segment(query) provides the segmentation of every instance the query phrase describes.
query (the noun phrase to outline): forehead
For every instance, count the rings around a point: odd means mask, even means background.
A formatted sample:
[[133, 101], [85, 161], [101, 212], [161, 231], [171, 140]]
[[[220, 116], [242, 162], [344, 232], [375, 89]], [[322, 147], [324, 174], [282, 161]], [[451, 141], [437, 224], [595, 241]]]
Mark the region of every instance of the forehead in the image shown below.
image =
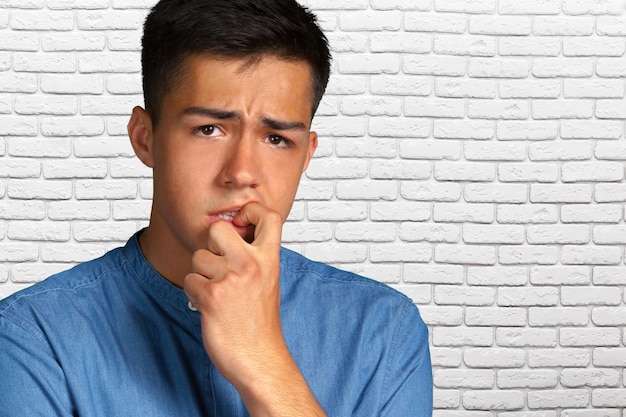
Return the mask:
[[271, 55], [265, 55], [251, 58], [235, 59], [196, 54], [184, 58], [175, 76], [175, 80], [170, 91], [166, 94], [165, 107], [173, 104], [167, 97], [197, 105], [208, 104], [220, 106], [243, 106], [255, 103], [257, 107], [285, 111], [293, 110], [308, 113], [308, 120], [312, 119], [313, 97], [313, 79], [311, 67], [305, 60], [287, 60]]

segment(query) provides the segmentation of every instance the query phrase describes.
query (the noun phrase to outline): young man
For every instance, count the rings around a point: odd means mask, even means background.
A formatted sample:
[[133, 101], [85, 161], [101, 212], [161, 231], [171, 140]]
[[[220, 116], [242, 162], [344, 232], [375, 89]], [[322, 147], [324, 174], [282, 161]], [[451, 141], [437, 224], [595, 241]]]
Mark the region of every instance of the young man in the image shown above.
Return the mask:
[[150, 224], [123, 247], [47, 280], [0, 302], [0, 376], [13, 388], [0, 390], [0, 415], [75, 416], [430, 416], [432, 405], [432, 389], [427, 330], [411, 300], [384, 285], [309, 260], [280, 247], [282, 225], [291, 208], [300, 178], [317, 146], [317, 135], [310, 131], [311, 120], [325, 88], [330, 68], [327, 43], [313, 16], [292, 0], [162, 0], [152, 11], [145, 24], [142, 58], [146, 109], [134, 108], [127, 129], [138, 159], [153, 169], [154, 193]]

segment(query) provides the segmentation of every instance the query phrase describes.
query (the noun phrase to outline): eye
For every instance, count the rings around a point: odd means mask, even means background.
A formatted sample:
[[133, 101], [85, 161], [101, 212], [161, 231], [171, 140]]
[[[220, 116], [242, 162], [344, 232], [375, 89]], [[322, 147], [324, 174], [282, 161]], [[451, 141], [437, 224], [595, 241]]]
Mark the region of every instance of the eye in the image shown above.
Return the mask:
[[194, 128], [194, 133], [196, 133], [202, 136], [207, 137], [214, 137], [221, 136], [223, 133], [220, 128], [215, 125], [205, 125], [198, 127]]
[[266, 142], [276, 147], [283, 148], [288, 148], [292, 147], [292, 142], [287, 139], [283, 137], [278, 135], [273, 134], [266, 137]]

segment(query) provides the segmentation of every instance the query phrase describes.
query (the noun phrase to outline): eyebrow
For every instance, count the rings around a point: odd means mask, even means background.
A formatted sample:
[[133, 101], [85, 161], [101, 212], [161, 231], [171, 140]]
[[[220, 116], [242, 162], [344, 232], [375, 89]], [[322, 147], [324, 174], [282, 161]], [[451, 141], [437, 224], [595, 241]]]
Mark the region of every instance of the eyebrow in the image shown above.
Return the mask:
[[[240, 113], [233, 111], [202, 107], [189, 107], [183, 110], [183, 114], [188, 115], [195, 115], [209, 117], [221, 120], [241, 120], [242, 118]], [[308, 130], [307, 125], [301, 122], [295, 121], [287, 121], [275, 119], [265, 116], [260, 119], [262, 124], [272, 129], [279, 130]]]

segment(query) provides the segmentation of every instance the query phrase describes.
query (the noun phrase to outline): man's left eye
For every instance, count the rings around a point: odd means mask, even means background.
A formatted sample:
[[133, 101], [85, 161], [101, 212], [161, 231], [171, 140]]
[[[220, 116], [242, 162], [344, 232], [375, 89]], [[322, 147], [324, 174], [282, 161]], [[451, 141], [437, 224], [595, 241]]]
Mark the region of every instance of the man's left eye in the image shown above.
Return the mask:
[[266, 137], [266, 141], [272, 145], [279, 147], [290, 147], [291, 143], [286, 139], [278, 135], [270, 135]]

